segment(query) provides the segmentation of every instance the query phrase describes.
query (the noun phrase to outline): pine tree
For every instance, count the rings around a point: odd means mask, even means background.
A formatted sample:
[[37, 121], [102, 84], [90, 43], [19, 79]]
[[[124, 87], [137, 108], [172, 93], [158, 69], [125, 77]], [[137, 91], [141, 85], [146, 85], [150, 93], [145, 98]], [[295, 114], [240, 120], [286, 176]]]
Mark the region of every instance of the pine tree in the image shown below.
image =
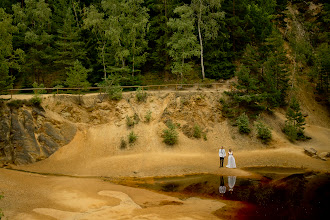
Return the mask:
[[12, 88], [15, 77], [9, 74], [9, 69], [12, 68], [20, 69], [19, 63], [24, 60], [24, 52], [20, 49], [14, 50], [12, 45], [13, 37], [13, 33], [17, 32], [17, 28], [12, 25], [12, 16], [6, 13], [4, 9], [0, 8], [0, 63], [0, 93], [5, 90]]
[[83, 47], [83, 43], [80, 39], [80, 30], [74, 18], [73, 12], [70, 7], [65, 10], [66, 12], [65, 16], [63, 19], [63, 26], [57, 30], [57, 41], [55, 42], [57, 51], [57, 56], [54, 62], [64, 67], [72, 66], [76, 59], [84, 60], [86, 53]]
[[299, 103], [296, 98], [292, 98], [286, 113], [286, 119], [287, 117], [286, 123], [284, 129], [284, 134], [285, 132], [288, 136], [290, 140], [294, 140], [305, 139], [304, 131], [305, 119], [302, 114], [301, 111]]
[[270, 51], [267, 60], [264, 64], [265, 67], [263, 76], [264, 80], [264, 85], [263, 90], [268, 93], [267, 102], [271, 107], [276, 106], [285, 105], [285, 100], [289, 86], [289, 71], [288, 60], [286, 56], [286, 52], [283, 46], [284, 42], [279, 32], [274, 29], [271, 35], [267, 40], [266, 44]]
[[25, 4], [23, 8], [20, 3], [13, 5], [14, 17], [14, 23], [19, 27], [20, 31], [19, 35], [17, 37], [17, 42], [21, 43], [15, 46], [23, 48], [26, 54], [26, 63], [23, 70], [33, 76], [34, 81], [38, 82], [42, 81], [44, 82], [46, 78], [46, 74], [50, 72], [54, 69], [52, 65], [53, 57], [54, 52], [52, 46], [53, 41], [53, 37], [51, 34], [51, 20], [52, 12], [48, 4], [43, 0], [25, 0]]
[[87, 79], [88, 75], [88, 73], [92, 71], [91, 69], [87, 69], [82, 65], [80, 61], [76, 60], [73, 65], [73, 66], [65, 68], [67, 69], [66, 75], [67, 73], [67, 76], [66, 83], [68, 87], [75, 88], [86, 88], [91, 85], [90, 84]]

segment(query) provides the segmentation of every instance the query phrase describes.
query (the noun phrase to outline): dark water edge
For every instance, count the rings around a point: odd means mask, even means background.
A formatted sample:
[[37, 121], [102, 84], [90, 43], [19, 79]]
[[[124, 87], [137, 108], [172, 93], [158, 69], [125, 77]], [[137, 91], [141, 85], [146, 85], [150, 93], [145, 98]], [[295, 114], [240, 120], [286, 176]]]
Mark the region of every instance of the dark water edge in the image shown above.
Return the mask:
[[[209, 174], [192, 175], [176, 177], [150, 178], [118, 181], [119, 184], [144, 188], [174, 196], [184, 200], [190, 197], [196, 197], [220, 200], [227, 204], [224, 208], [217, 210], [214, 214], [220, 218], [225, 219], [326, 219], [330, 219], [330, 177], [329, 173], [307, 172], [303, 172], [300, 170], [276, 170], [272, 173], [266, 169], [255, 170], [253, 172], [263, 175], [262, 179], [238, 178], [234, 176], [221, 176]], [[293, 174], [291, 172], [298, 172]]]

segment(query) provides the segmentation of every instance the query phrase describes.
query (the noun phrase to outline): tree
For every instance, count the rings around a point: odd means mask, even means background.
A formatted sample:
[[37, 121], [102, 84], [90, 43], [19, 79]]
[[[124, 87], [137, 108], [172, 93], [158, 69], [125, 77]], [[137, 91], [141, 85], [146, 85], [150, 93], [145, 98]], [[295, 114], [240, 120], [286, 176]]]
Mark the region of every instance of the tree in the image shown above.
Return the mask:
[[0, 36], [0, 93], [5, 90], [12, 88], [15, 77], [9, 74], [10, 67], [11, 68], [21, 69], [19, 63], [24, 60], [24, 52], [20, 49], [14, 50], [12, 45], [13, 37], [13, 33], [17, 32], [17, 28], [12, 25], [12, 16], [6, 13], [4, 9], [0, 8], [0, 31], [1, 29]]
[[99, 54], [98, 55], [100, 59], [99, 61], [103, 67], [104, 79], [108, 78], [107, 77], [107, 67], [108, 63], [107, 61], [107, 57], [110, 56], [106, 51], [106, 45], [109, 44], [109, 34], [113, 32], [115, 32], [115, 30], [111, 30], [111, 27], [108, 21], [104, 19], [104, 13], [100, 13], [97, 8], [93, 5], [92, 5], [86, 9], [86, 18], [83, 20], [84, 26], [82, 26], [86, 29], [90, 30], [94, 35], [97, 41]]
[[146, 58], [147, 54], [145, 50], [147, 46], [146, 34], [148, 30], [148, 21], [149, 17], [148, 13], [148, 9], [142, 5], [145, 0], [127, 0], [125, 6], [125, 12], [126, 16], [124, 17], [122, 25], [124, 25], [124, 33], [127, 37], [127, 46], [129, 49], [130, 54], [128, 60], [131, 64], [132, 68], [131, 72], [133, 77], [136, 70], [135, 67], [139, 67], [146, 62]]
[[283, 130], [285, 134], [289, 137], [290, 140], [295, 141], [293, 140], [305, 139], [304, 131], [305, 119], [302, 114], [301, 111], [299, 103], [296, 98], [293, 97], [290, 103], [286, 113], [286, 121], [285, 126]]
[[[316, 55], [316, 60], [317, 77], [318, 79], [317, 84], [317, 89], [322, 93], [323, 93], [328, 96], [329, 92], [329, 88], [330, 62], [330, 47], [328, 43], [323, 43], [317, 48]], [[330, 98], [328, 101], [330, 102]]]
[[64, 11], [66, 11], [65, 16], [63, 19], [63, 26], [58, 29], [57, 32], [56, 49], [57, 54], [56, 59], [54, 62], [61, 66], [64, 69], [69, 66], [74, 65], [75, 60], [84, 60], [86, 53], [85, 49], [83, 47], [83, 43], [80, 39], [80, 30], [74, 18], [73, 12], [71, 7], [69, 7]]
[[24, 8], [20, 3], [13, 5], [14, 17], [14, 22], [20, 30], [17, 41], [21, 43], [20, 47], [24, 48], [26, 55], [26, 60], [25, 71], [29, 73], [34, 76], [34, 81], [40, 82], [45, 80], [45, 75], [53, 70], [53, 56], [54, 52], [52, 47], [53, 37], [50, 32], [51, 32], [51, 18], [52, 14], [51, 10], [45, 0], [25, 0]]
[[269, 49], [269, 54], [267, 60], [264, 64], [265, 68], [263, 73], [264, 83], [263, 91], [268, 92], [267, 102], [271, 107], [283, 105], [285, 104], [286, 93], [289, 87], [289, 74], [288, 60], [286, 56], [286, 52], [283, 45], [284, 43], [280, 33], [274, 30], [270, 36], [267, 40], [266, 44]]
[[72, 67], [67, 67], [67, 77], [66, 82], [67, 86], [71, 87], [72, 88], [86, 88], [90, 86], [90, 85], [87, 79], [88, 75], [88, 73], [92, 71], [92, 69], [87, 69], [79, 62], [81, 61], [76, 60], [73, 65]]
[[174, 10], [178, 5], [179, 0], [145, 0], [146, 4], [149, 10], [150, 19], [149, 20], [149, 32], [147, 33], [148, 45], [148, 50], [147, 65], [144, 66], [148, 70], [155, 70], [159, 73], [164, 75], [165, 79], [167, 79], [169, 75], [170, 69], [170, 63], [169, 50], [167, 44], [171, 36], [171, 31], [167, 23], [170, 17], [173, 17], [174, 13]]
[[214, 40], [217, 38], [220, 27], [220, 22], [224, 17], [224, 12], [220, 12], [221, 5], [221, 1], [205, 0], [192, 0], [192, 6], [197, 16], [197, 24], [198, 32], [200, 47], [200, 57], [201, 61], [202, 79], [205, 80], [204, 61], [204, 51], [203, 42], [210, 40]]
[[84, 20], [84, 27], [91, 30], [96, 36], [99, 46], [99, 56], [103, 65], [104, 77], [105, 79], [107, 76], [107, 69], [111, 72], [118, 72], [125, 73], [132, 72], [132, 76], [136, 70], [135, 67], [144, 63], [146, 59], [146, 53], [144, 53], [147, 43], [145, 38], [147, 30], [147, 25], [148, 19], [147, 8], [142, 6], [143, 0], [127, 0], [123, 1], [119, 0], [105, 0], [101, 2], [101, 12], [93, 5], [88, 8], [87, 12], [87, 16]]
[[170, 18], [169, 23], [168, 21], [168, 26], [174, 30], [174, 32], [168, 43], [169, 49], [170, 47], [169, 54], [173, 60], [172, 69], [173, 73], [180, 74], [182, 80], [183, 78], [183, 73], [192, 70], [192, 65], [188, 63], [185, 63], [185, 59], [188, 59], [198, 55], [200, 50], [197, 40], [196, 36], [194, 34], [194, 24], [195, 20], [193, 16], [193, 12], [192, 8], [187, 5], [182, 6], [178, 7], [174, 10], [174, 13], [178, 14], [180, 18]]

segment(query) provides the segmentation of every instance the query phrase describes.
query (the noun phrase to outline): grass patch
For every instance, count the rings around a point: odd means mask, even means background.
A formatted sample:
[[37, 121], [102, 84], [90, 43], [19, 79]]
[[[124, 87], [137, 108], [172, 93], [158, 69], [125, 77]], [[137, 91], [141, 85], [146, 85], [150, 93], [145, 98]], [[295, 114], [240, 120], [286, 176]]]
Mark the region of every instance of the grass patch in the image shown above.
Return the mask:
[[131, 131], [128, 136], [128, 139], [130, 144], [135, 143], [138, 137], [133, 131]]

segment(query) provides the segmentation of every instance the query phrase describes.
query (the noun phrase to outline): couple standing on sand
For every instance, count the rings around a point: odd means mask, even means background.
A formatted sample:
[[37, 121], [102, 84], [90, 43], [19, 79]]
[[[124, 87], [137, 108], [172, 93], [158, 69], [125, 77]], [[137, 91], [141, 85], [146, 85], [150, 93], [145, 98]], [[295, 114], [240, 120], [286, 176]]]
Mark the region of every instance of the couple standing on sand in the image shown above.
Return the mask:
[[[235, 157], [234, 159], [233, 153], [231, 149], [229, 149], [228, 156], [229, 154], [228, 159], [228, 163], [226, 167], [229, 168], [236, 168]], [[220, 165], [219, 167], [223, 167], [224, 158], [226, 157], [226, 153], [224, 148], [223, 147], [222, 145], [220, 149], [219, 149]]]

